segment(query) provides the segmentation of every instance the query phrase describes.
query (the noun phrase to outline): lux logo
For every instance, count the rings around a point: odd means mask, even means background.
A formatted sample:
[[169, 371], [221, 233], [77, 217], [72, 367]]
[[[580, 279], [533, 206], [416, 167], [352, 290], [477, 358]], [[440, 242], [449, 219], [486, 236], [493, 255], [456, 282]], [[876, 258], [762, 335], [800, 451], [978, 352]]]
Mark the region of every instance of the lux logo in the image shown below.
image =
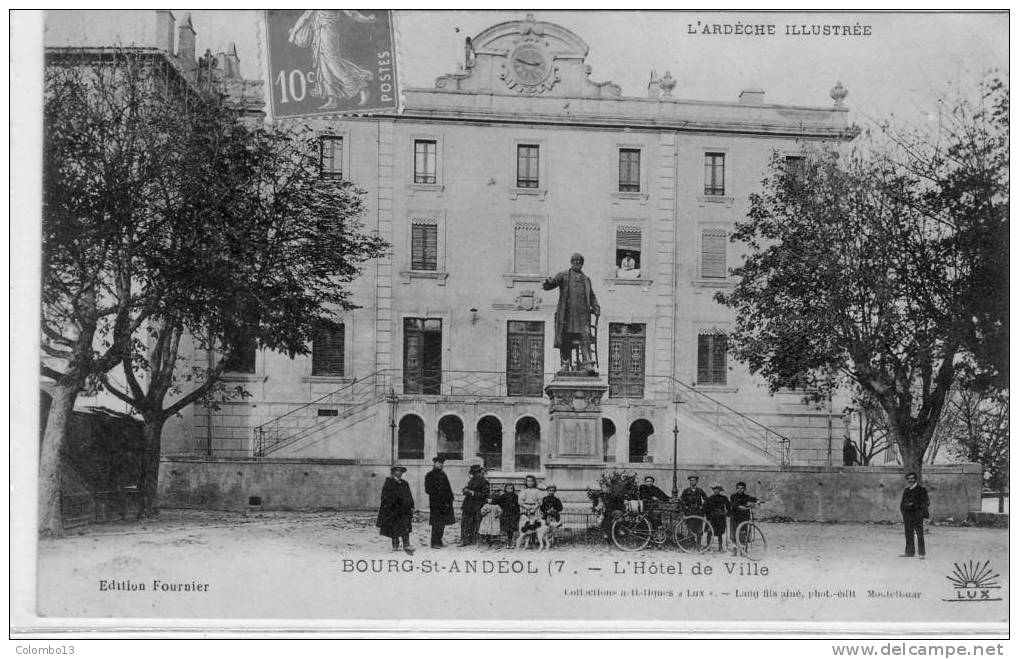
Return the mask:
[[998, 581], [999, 574], [993, 573], [988, 561], [980, 562], [969, 561], [963, 564], [955, 563], [952, 575], [946, 577], [955, 587], [956, 597], [942, 600], [944, 601], [957, 602], [1002, 601], [1000, 597], [991, 597], [992, 591], [996, 594], [1001, 587]]

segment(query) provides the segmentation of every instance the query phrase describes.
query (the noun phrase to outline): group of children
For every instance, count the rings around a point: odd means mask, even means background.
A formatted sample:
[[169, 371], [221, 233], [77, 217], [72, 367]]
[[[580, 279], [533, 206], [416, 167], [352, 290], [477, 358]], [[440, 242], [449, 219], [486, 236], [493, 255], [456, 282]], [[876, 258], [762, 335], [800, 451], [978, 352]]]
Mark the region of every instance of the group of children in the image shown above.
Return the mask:
[[523, 490], [518, 495], [513, 484], [505, 484], [502, 493], [490, 495], [480, 512], [481, 519], [478, 535], [479, 543], [485, 541], [489, 547], [505, 536], [506, 546], [514, 547], [518, 533], [529, 533], [536, 529], [542, 521], [552, 520], [559, 523], [564, 504], [557, 498], [555, 485], [549, 484], [544, 491], [538, 488], [536, 477], [528, 474], [525, 478]]

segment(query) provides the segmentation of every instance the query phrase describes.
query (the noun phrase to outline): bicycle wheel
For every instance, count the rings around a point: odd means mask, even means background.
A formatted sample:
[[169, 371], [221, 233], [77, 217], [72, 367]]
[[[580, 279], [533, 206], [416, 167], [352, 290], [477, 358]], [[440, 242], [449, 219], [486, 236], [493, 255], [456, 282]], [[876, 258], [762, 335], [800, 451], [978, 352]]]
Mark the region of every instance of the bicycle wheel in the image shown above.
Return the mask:
[[713, 530], [706, 518], [699, 516], [694, 515], [684, 517], [675, 525], [674, 540], [675, 544], [683, 551], [687, 553], [702, 553], [710, 549], [714, 537]]
[[741, 554], [750, 560], [755, 561], [760, 560], [767, 553], [767, 542], [763, 533], [757, 524], [748, 520], [737, 525], [736, 536], [737, 545]]
[[624, 516], [614, 521], [611, 530], [611, 537], [615, 545], [625, 551], [637, 551], [646, 547], [651, 540], [652, 532], [651, 526], [646, 517], [639, 515], [637, 516]]

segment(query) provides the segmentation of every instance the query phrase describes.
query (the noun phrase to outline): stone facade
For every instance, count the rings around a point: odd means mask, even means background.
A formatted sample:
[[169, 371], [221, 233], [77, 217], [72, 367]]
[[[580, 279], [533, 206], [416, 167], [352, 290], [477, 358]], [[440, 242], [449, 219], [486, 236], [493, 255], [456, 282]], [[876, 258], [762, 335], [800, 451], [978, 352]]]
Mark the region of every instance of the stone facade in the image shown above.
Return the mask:
[[[592, 81], [584, 41], [563, 27], [527, 18], [495, 25], [467, 42], [462, 70], [439, 78], [433, 88], [404, 89], [402, 114], [307, 119], [335, 149], [330, 165], [366, 191], [364, 225], [392, 243], [390, 256], [369, 264], [351, 289], [362, 308], [343, 314], [342, 370], [313, 374], [313, 359], [260, 352], [252, 372], [227, 375], [253, 395], [212, 412], [196, 408], [166, 440], [167, 453], [384, 461], [393, 457], [416, 466], [443, 452], [455, 468], [483, 459], [498, 474], [543, 473], [554, 452], [548, 402], [541, 393], [560, 363], [552, 340], [556, 293], [540, 290], [543, 279], [569, 267], [570, 253], [581, 252], [602, 308], [597, 340], [601, 379], [611, 387], [602, 404], [602, 460], [619, 465], [671, 463], [675, 428], [680, 464], [826, 464], [829, 432], [828, 413], [802, 404], [797, 393], [776, 396], [725, 355], [718, 337], [731, 323], [730, 312], [713, 301], [713, 294], [732, 285], [725, 269], [735, 266], [741, 249], [725, 239], [734, 222], [743, 216], [774, 152], [795, 158], [806, 143], [853, 139], [844, 105], [814, 108], [766, 104], [761, 90], [748, 90], [732, 103], [680, 100], [682, 81], [654, 76], [646, 97], [624, 96], [617, 84]], [[837, 417], [832, 427], [837, 463], [843, 425]], [[621, 262], [628, 255], [636, 262], [628, 269]]]

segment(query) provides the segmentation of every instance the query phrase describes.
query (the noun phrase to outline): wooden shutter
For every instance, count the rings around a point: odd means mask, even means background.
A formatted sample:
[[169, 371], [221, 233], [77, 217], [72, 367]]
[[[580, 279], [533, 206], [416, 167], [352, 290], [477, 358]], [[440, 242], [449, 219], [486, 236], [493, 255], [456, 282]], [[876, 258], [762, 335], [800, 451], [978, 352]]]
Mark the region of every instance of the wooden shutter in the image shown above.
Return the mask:
[[640, 253], [642, 240], [640, 227], [627, 226], [617, 227], [616, 238], [616, 249]]
[[701, 264], [701, 277], [705, 279], [724, 279], [726, 275], [726, 250], [727, 234], [720, 230], [707, 230], [702, 233]]
[[636, 149], [620, 149], [619, 155], [620, 159], [619, 170], [619, 191], [624, 192], [640, 192], [640, 151]]
[[536, 274], [541, 272], [540, 243], [541, 239], [540, 232], [540, 225], [535, 223], [517, 223], [514, 228], [514, 272], [520, 274]]
[[726, 384], [726, 361], [727, 339], [726, 335], [721, 333], [698, 335], [697, 370], [697, 384], [707, 384], [722, 385]]
[[312, 362], [312, 375], [344, 376], [345, 327], [341, 324], [335, 331], [324, 330], [318, 333], [313, 343]]
[[433, 224], [413, 223], [412, 228], [412, 270], [426, 270], [435, 271], [437, 267], [437, 226]]

